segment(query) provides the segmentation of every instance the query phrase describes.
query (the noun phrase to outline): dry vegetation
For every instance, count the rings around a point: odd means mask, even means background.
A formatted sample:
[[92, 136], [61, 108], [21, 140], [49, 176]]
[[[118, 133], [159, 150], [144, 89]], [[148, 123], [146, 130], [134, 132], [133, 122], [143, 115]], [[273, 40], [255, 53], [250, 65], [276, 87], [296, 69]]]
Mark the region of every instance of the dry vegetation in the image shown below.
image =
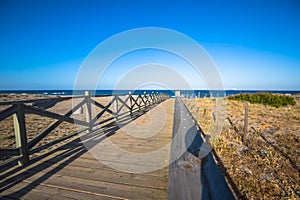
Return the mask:
[[[239, 191], [239, 198], [254, 199], [299, 199], [300, 195], [300, 158], [300, 113], [299, 98], [296, 98], [297, 102], [295, 106], [282, 107], [278, 108], [257, 104], [249, 104], [249, 124], [248, 133], [243, 141], [244, 131], [244, 124], [245, 102], [226, 99], [226, 115], [223, 122], [223, 128], [221, 134], [212, 136], [211, 141], [217, 154], [221, 159], [223, 163], [222, 170], [226, 170], [234, 183], [233, 187], [236, 187]], [[214, 125], [214, 122], [212, 113], [216, 113], [215, 99], [205, 98], [197, 99], [197, 103], [193, 100], [186, 99], [185, 103], [195, 117], [205, 133], [209, 133]], [[198, 107], [194, 104], [198, 104]]]

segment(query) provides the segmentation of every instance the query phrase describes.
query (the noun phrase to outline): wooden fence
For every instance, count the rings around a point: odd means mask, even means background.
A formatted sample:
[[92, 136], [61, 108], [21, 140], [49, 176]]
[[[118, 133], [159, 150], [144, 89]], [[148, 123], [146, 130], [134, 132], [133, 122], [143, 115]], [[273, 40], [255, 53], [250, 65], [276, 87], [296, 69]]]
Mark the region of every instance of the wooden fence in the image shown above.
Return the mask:
[[[113, 95], [111, 101], [106, 105], [101, 104], [92, 98], [89, 91], [85, 91], [85, 96], [61, 97], [56, 99], [58, 101], [63, 101], [72, 99], [83, 98], [83, 100], [75, 106], [64, 115], [62, 115], [48, 111], [36, 105], [41, 105], [54, 100], [54, 98], [45, 99], [25, 100], [20, 101], [0, 102], [0, 106], [10, 106], [1, 112], [0, 110], [0, 121], [5, 119], [12, 115], [13, 115], [13, 119], [15, 134], [16, 148], [10, 149], [0, 149], [0, 157], [7, 157], [8, 159], [4, 160], [0, 165], [1, 168], [11, 164], [17, 162], [22, 166], [30, 164], [30, 155], [77, 135], [85, 131], [92, 132], [94, 127], [110, 121], [114, 121], [124, 116], [132, 115], [137, 112], [144, 110], [150, 106], [157, 104], [169, 98], [168, 95], [161, 93], [154, 93], [146, 94], [146, 92], [143, 94], [133, 95], [130, 91], [128, 95], [122, 95], [126, 98], [121, 98], [121, 95]], [[27, 139], [25, 114], [34, 114], [54, 119], [56, 120], [34, 138], [29, 141]], [[69, 134], [58, 139], [36, 147], [38, 143], [59, 126], [62, 122], [66, 122], [83, 126], [84, 128], [76, 132]], [[81, 120], [72, 118], [71, 115], [82, 108], [86, 108], [86, 120]], [[92, 112], [92, 106], [96, 106], [102, 110], [93, 117]], [[106, 119], [100, 120], [104, 113], [108, 113], [112, 116]], [[106, 97], [110, 95], [102, 95], [94, 97]]]

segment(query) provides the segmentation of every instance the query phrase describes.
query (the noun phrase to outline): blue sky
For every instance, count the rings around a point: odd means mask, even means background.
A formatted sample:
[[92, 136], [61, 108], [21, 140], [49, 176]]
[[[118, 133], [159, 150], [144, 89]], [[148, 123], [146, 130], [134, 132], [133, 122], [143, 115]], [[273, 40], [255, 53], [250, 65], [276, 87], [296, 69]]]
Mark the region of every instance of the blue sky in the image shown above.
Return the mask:
[[[72, 89], [75, 78], [82, 62], [89, 53], [102, 41], [120, 32], [135, 28], [146, 27], [160, 27], [172, 29], [187, 35], [195, 40], [203, 46], [214, 61], [221, 76], [225, 88], [250, 89], [277, 89], [300, 90], [300, 2], [296, 0], [241, 0], [232, 1], [201, 0], [195, 1], [121, 0], [100, 1], [52, 0], [35, 1], [23, 0], [0, 0], [0, 89]], [[106, 80], [105, 87], [113, 86], [112, 80]]]

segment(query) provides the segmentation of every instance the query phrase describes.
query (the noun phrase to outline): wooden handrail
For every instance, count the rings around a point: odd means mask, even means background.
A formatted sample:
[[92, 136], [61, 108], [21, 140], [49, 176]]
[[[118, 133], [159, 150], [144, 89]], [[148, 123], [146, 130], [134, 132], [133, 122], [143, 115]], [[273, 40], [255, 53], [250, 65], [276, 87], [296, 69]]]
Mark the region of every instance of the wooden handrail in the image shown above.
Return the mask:
[[[59, 121], [54, 122], [48, 126], [45, 130], [40, 133], [40, 134], [30, 141], [28, 146], [30, 150], [33, 147], [44, 138], [52, 131], [57, 127], [64, 121], [60, 120], [57, 120]], [[70, 116], [75, 112], [81, 107], [85, 104], [85, 99], [78, 104], [72, 109], [65, 114], [66, 117]]]
[[[5, 102], [0, 102], [0, 105], [11, 105], [10, 107], [0, 112], [0, 121], [3, 120], [12, 115], [14, 116], [14, 125], [17, 148], [13, 149], [0, 149], [0, 156], [5, 156], [7, 157], [16, 156], [16, 159], [9, 159], [1, 163], [0, 167], [4, 165], [8, 165], [8, 160], [13, 162], [18, 161], [20, 165], [26, 165], [30, 163], [29, 155], [33, 154], [60, 142], [79, 134], [80, 133], [86, 131], [92, 132], [94, 127], [112, 120], [118, 120], [118, 118], [127, 114], [133, 115], [133, 112], [140, 111], [144, 108], [159, 103], [168, 98], [168, 96], [161, 93], [154, 93], [147, 95], [145, 92], [143, 96], [141, 94], [133, 95], [129, 93], [128, 97], [124, 100], [118, 95], [114, 95], [112, 100], [107, 105], [103, 105], [92, 98], [93, 97], [106, 97], [112, 95], [101, 95], [91, 96], [89, 92], [85, 92], [85, 96], [74, 96], [42, 99], [24, 100]], [[25, 115], [30, 113], [58, 120], [51, 124], [44, 130], [29, 142], [27, 140]], [[50, 133], [59, 126], [63, 121], [88, 127], [68, 135], [40, 146], [33, 148], [36, 145]], [[54, 101], [58, 102], [75, 98], [83, 98], [83, 100], [65, 114], [63, 115], [48, 111], [44, 109], [40, 108], [34, 105]], [[70, 117], [74, 112], [83, 107], [87, 108], [86, 115], [86, 120], [84, 121]], [[92, 105], [103, 109], [93, 118], [92, 116], [91, 107]], [[109, 118], [97, 122], [103, 115], [106, 112], [114, 116]], [[114, 111], [110, 108], [113, 104], [117, 106]], [[128, 111], [121, 112], [126, 107]]]
[[8, 108], [0, 112], [0, 121], [5, 119], [13, 114], [17, 111], [17, 109], [16, 105], [13, 105]]
[[54, 119], [60, 120], [71, 123], [74, 123], [85, 126], [89, 126], [89, 122], [86, 122], [76, 119], [63, 115], [62, 115], [48, 111], [34, 107], [30, 106], [24, 105], [26, 112], [27, 113], [36, 114], [42, 116], [48, 117]]

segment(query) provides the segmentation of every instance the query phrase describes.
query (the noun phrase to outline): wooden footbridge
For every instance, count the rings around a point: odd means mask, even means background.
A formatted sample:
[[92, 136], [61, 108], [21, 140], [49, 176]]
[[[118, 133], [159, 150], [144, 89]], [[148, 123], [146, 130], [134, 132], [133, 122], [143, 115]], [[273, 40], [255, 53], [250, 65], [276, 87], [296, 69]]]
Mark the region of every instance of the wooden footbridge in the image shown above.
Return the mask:
[[[223, 198], [230, 199], [234, 198], [222, 175], [216, 166], [210, 153], [205, 160], [198, 158], [199, 148], [203, 142], [196, 125], [180, 99], [170, 99], [167, 95], [155, 93], [140, 95], [116, 95], [109, 97], [100, 96], [107, 101], [98, 101], [99, 97], [91, 97], [88, 91], [84, 97], [65, 97], [45, 99], [7, 102], [1, 102], [0, 105], [6, 108], [0, 112], [0, 121], [13, 116], [16, 144], [13, 148], [0, 149], [0, 155], [3, 160], [0, 164], [0, 199], [7, 199], [163, 199], [216, 199]], [[26, 117], [29, 113], [55, 119], [51, 124], [33, 138], [28, 138], [27, 134]], [[39, 144], [42, 140], [50, 136], [57, 127], [66, 122], [72, 125], [76, 124], [81, 129], [54, 139], [44, 144]], [[48, 108], [62, 101], [71, 101], [75, 102], [73, 108], [63, 114], [49, 110]]]

